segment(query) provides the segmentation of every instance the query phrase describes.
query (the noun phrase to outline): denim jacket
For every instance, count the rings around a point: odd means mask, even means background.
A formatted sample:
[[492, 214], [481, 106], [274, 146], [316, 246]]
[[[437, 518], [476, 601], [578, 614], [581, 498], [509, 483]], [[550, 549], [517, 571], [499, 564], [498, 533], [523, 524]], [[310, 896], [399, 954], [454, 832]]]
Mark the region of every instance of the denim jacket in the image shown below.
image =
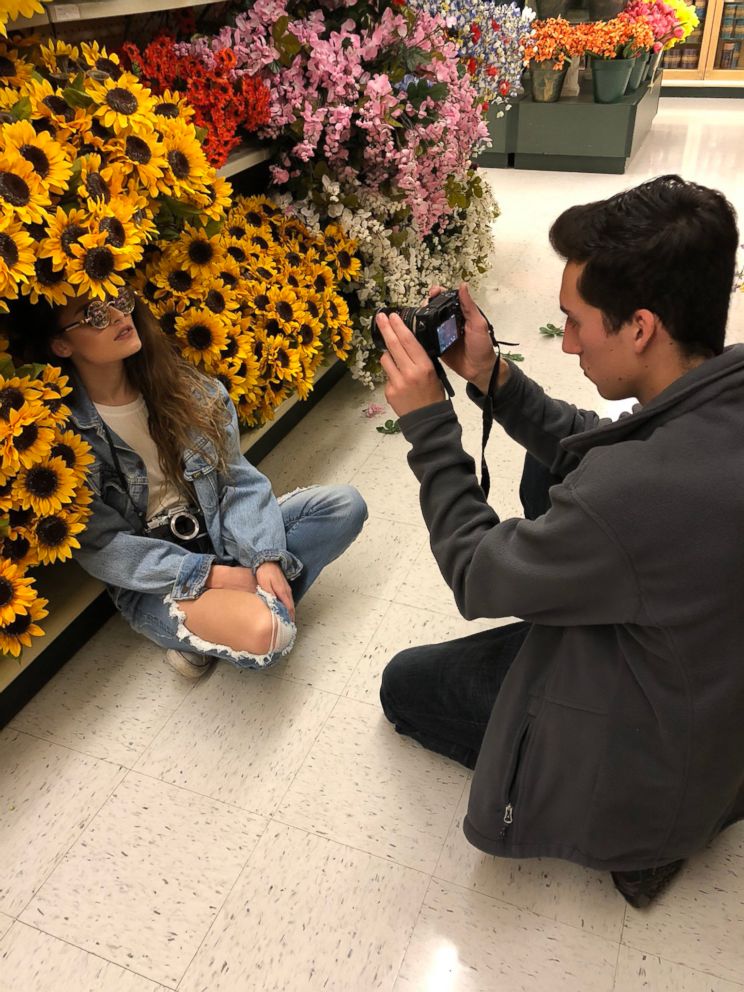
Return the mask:
[[[193, 553], [171, 542], [141, 535], [141, 522], [120, 482], [101, 418], [79, 379], [73, 374], [74, 392], [70, 398], [71, 422], [79, 433], [91, 446], [96, 459], [87, 480], [93, 494], [92, 513], [86, 529], [79, 537], [81, 547], [74, 557], [87, 572], [106, 583], [117, 607], [123, 607], [127, 592], [159, 594], [177, 600], [193, 600], [203, 593], [212, 563], [237, 563], [253, 570], [266, 561], [278, 561], [288, 579], [293, 579], [302, 571], [302, 563], [287, 550], [282, 514], [268, 479], [247, 461], [240, 452], [236, 411], [221, 383], [214, 381], [229, 414], [225, 474], [218, 472], [205, 455], [207, 444], [196, 436], [193, 447], [184, 453], [184, 478], [192, 485], [216, 555]], [[145, 514], [149, 495], [146, 466], [135, 452], [111, 430], [111, 436], [130, 495], [140, 514]]]

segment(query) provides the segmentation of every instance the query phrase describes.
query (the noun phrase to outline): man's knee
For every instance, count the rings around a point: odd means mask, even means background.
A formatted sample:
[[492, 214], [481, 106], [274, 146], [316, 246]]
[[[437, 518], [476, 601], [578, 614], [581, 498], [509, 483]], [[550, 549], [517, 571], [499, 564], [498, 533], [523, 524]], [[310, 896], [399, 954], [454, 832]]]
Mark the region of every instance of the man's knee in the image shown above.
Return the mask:
[[387, 664], [382, 674], [380, 689], [380, 700], [383, 711], [390, 722], [396, 724], [401, 714], [401, 710], [405, 705], [407, 694], [406, 687], [408, 683], [408, 668], [415, 649], [407, 649], [395, 655]]

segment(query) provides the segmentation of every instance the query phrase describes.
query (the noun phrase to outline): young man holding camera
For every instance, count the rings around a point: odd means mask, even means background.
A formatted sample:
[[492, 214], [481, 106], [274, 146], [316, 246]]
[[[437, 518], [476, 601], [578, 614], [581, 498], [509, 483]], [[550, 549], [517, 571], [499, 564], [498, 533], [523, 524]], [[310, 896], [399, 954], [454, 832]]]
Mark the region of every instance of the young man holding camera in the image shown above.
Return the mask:
[[383, 673], [382, 708], [399, 731], [475, 770], [464, 831], [471, 844], [504, 857], [556, 857], [612, 872], [615, 884], [632, 906], [647, 906], [689, 857], [744, 814], [744, 433], [744, 345], [723, 348], [738, 238], [734, 210], [720, 193], [667, 175], [600, 202], [569, 208], [553, 223], [550, 242], [566, 263], [559, 297], [566, 319], [563, 344], [606, 400], [636, 397], [641, 405], [615, 423], [550, 398], [517, 367], [497, 358], [485, 320], [464, 286], [459, 290], [465, 335], [443, 354], [443, 362], [469, 382], [468, 392], [528, 453], [522, 491], [527, 519], [501, 520], [486, 501], [471, 457], [462, 449], [460, 425], [429, 356], [397, 315], [376, 318], [388, 350], [382, 357], [388, 400], [401, 419], [435, 557], [464, 617], [520, 617], [520, 622], [440, 645], [410, 649], [396, 656]]

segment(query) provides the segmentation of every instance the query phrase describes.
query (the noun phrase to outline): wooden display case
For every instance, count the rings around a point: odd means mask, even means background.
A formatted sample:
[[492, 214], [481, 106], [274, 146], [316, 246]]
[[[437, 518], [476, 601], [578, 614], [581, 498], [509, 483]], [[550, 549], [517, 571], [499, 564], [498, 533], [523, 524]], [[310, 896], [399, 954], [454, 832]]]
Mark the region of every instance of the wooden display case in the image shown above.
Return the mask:
[[744, 87], [744, 0], [697, 0], [696, 9], [701, 22], [700, 26], [684, 43], [674, 47], [665, 54], [663, 62], [665, 85], [699, 83], [702, 89], [715, 84], [734, 85], [738, 84]]

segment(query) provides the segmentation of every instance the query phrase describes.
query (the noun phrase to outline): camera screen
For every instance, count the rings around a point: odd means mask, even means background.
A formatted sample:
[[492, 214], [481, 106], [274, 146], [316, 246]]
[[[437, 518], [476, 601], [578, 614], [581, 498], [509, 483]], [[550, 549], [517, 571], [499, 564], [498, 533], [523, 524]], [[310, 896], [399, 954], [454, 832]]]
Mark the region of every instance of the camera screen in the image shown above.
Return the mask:
[[457, 341], [458, 334], [457, 320], [455, 314], [441, 324], [437, 330], [439, 349], [440, 354]]

